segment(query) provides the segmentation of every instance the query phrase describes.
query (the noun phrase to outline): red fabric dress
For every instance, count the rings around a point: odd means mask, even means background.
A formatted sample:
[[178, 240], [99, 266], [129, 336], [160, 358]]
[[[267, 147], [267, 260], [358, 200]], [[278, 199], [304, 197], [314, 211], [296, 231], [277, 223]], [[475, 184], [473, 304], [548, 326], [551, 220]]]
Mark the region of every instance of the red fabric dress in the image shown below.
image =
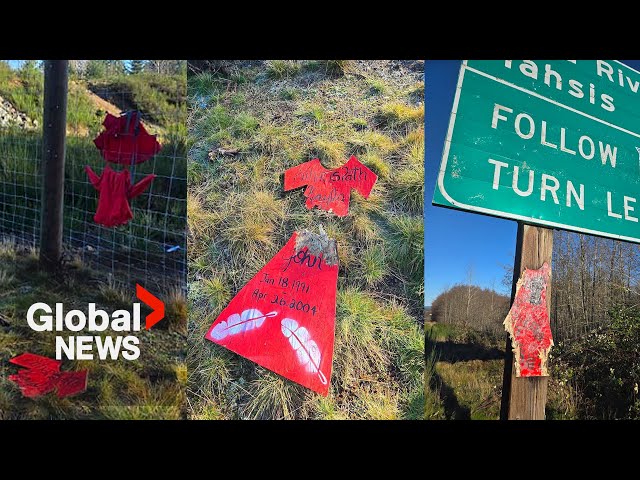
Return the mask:
[[94, 143], [106, 161], [128, 165], [144, 162], [160, 151], [161, 147], [155, 136], [148, 133], [139, 118], [139, 112], [133, 112], [117, 117], [108, 113], [103, 123], [104, 129], [94, 141]]
[[351, 189], [356, 189], [364, 198], [368, 197], [377, 180], [377, 175], [359, 161], [355, 156], [351, 156], [349, 160], [341, 167], [331, 170], [325, 168], [317, 158], [296, 166], [285, 171], [284, 178], [284, 190], [286, 191], [308, 185], [303, 194], [307, 197], [306, 204], [307, 208], [311, 209], [315, 206], [323, 210], [332, 212], [341, 217], [348, 215]]
[[134, 217], [129, 205], [129, 200], [134, 198], [144, 192], [156, 175], [152, 174], [148, 175], [136, 184], [132, 186], [129, 170], [125, 169], [117, 173], [107, 165], [103, 171], [101, 176], [97, 176], [89, 166], [84, 167], [87, 173], [90, 181], [95, 188], [99, 191], [99, 197], [97, 211], [94, 217], [95, 222], [108, 227], [112, 227], [125, 224]]

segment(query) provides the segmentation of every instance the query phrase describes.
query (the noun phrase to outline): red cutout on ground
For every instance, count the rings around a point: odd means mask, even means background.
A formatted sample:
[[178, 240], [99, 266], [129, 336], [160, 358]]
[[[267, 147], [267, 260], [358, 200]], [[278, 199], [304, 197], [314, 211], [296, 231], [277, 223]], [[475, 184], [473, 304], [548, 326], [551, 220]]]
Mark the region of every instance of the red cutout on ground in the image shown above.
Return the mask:
[[106, 161], [128, 165], [142, 163], [160, 151], [161, 147], [155, 136], [148, 133], [139, 118], [139, 112], [130, 112], [119, 117], [114, 116], [108, 113], [103, 123], [105, 129], [94, 139], [94, 143]]
[[65, 372], [60, 372], [61, 361], [26, 352], [10, 360], [11, 363], [27, 368], [19, 370], [17, 374], [10, 375], [9, 379], [19, 386], [24, 396], [34, 398], [42, 396], [55, 390], [59, 398], [65, 397], [84, 392], [87, 387], [88, 370]]
[[238, 293], [213, 323], [206, 335], [207, 339], [239, 354], [289, 379], [326, 396], [329, 390], [334, 342], [336, 293], [338, 270], [336, 244], [326, 236], [304, 231], [294, 233], [287, 243]]
[[347, 163], [341, 167], [331, 170], [325, 169], [317, 158], [286, 170], [284, 176], [284, 190], [286, 191], [308, 185], [303, 194], [307, 197], [306, 204], [307, 208], [311, 209], [315, 206], [321, 209], [334, 213], [339, 216], [346, 216], [348, 213], [351, 189], [356, 189], [364, 198], [368, 198], [371, 191], [377, 180], [377, 175], [361, 163], [355, 156], [351, 156]]
[[89, 166], [84, 167], [87, 173], [90, 181], [96, 190], [100, 192], [98, 203], [97, 211], [94, 217], [94, 222], [108, 227], [112, 227], [125, 224], [134, 217], [129, 205], [129, 200], [134, 198], [144, 192], [151, 183], [155, 177], [155, 174], [148, 175], [141, 180], [136, 185], [131, 186], [131, 180], [129, 171], [125, 169], [117, 172], [107, 165], [104, 169], [101, 176], [97, 176]]
[[515, 358], [516, 376], [521, 377], [548, 376], [547, 363], [548, 354], [553, 344], [546, 298], [546, 291], [551, 272], [549, 265], [545, 262], [543, 266], [537, 270], [526, 269], [516, 286], [516, 294], [514, 302], [504, 322], [505, 329], [510, 333]]

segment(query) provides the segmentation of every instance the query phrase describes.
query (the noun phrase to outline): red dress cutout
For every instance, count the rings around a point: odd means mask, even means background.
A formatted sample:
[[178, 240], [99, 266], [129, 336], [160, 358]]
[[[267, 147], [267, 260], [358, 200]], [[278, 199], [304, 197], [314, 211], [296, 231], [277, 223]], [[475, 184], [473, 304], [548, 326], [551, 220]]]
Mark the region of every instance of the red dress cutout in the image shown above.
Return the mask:
[[9, 379], [17, 384], [25, 397], [32, 398], [39, 397], [56, 390], [57, 397], [61, 398], [84, 392], [87, 387], [88, 370], [60, 372], [61, 361], [26, 352], [9, 360], [9, 362], [26, 368], [19, 370], [16, 374], [10, 375]]
[[287, 243], [236, 295], [212, 324], [205, 338], [245, 357], [272, 371], [319, 393], [324, 396], [328, 394], [331, 376], [336, 312], [336, 292], [339, 267], [337, 263], [327, 264], [322, 253], [317, 256], [311, 254], [306, 246], [299, 250], [296, 246], [297, 232], [292, 235]]
[[99, 191], [99, 197], [97, 211], [94, 217], [95, 222], [108, 227], [112, 227], [125, 224], [134, 217], [129, 205], [129, 200], [134, 198], [144, 192], [156, 175], [152, 174], [148, 175], [136, 184], [131, 186], [130, 172], [127, 169], [117, 172], [112, 169], [107, 165], [99, 178], [88, 165], [85, 169], [93, 186]]
[[548, 376], [547, 360], [549, 352], [553, 344], [552, 333], [550, 327], [550, 320], [546, 302], [547, 288], [551, 273], [549, 265], [545, 262], [541, 268], [536, 270], [526, 269], [518, 282], [514, 302], [504, 322], [505, 328], [509, 332], [515, 357], [516, 377]]
[[356, 189], [366, 200], [377, 180], [377, 175], [360, 162], [355, 156], [351, 156], [347, 163], [341, 167], [331, 170], [324, 168], [319, 159], [316, 158], [285, 171], [284, 178], [284, 190], [286, 191], [308, 185], [303, 194], [307, 197], [306, 204], [307, 208], [311, 209], [315, 206], [327, 211], [332, 212], [341, 217], [348, 214], [351, 189]]
[[144, 162], [160, 151], [161, 147], [155, 135], [150, 135], [139, 120], [139, 112], [133, 112], [116, 117], [108, 113], [103, 123], [105, 130], [100, 133], [98, 137], [94, 139], [94, 143], [106, 161], [128, 165]]

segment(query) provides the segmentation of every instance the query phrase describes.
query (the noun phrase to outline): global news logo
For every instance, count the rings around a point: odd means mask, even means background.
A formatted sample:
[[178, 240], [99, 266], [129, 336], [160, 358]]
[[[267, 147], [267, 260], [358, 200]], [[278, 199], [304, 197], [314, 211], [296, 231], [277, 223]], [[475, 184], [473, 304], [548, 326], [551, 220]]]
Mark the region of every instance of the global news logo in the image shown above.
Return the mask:
[[[57, 302], [53, 308], [48, 303], [38, 302], [30, 306], [27, 312], [27, 322], [30, 328], [37, 332], [61, 332], [56, 338], [56, 359], [83, 360], [93, 360], [96, 356], [101, 360], [123, 358], [127, 360], [137, 360], [140, 355], [140, 339], [133, 333], [141, 331], [141, 303], [133, 302], [131, 311], [123, 309], [116, 310], [110, 313], [96, 307], [96, 303], [89, 303], [86, 311], [75, 309], [64, 312], [64, 304]], [[144, 329], [149, 329], [165, 317], [165, 303], [138, 284], [136, 284], [136, 297], [151, 308], [152, 312], [145, 317]], [[119, 334], [113, 335], [103, 335], [108, 330]]]

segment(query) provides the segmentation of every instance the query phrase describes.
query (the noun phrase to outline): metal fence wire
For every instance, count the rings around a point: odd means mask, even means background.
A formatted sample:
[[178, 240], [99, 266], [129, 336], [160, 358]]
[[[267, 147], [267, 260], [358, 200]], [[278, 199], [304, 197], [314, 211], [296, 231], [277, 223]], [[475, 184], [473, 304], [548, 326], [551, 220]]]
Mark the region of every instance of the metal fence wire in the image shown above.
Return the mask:
[[[184, 130], [186, 111], [186, 99], [186, 75], [185, 80], [170, 97], [182, 100], [170, 109], [154, 110], [150, 101], [140, 112], [141, 121], [150, 134], [157, 134], [162, 149], [149, 160], [131, 167], [104, 161], [93, 140], [103, 129], [101, 124], [108, 112], [117, 116], [131, 108], [132, 98], [130, 89], [114, 87], [118, 82], [92, 82], [87, 90], [83, 82], [71, 79], [69, 83], [64, 194], [64, 246], [67, 259], [78, 258], [88, 267], [111, 274], [118, 282], [138, 281], [163, 287], [177, 287], [184, 291], [186, 283], [186, 160]], [[26, 246], [38, 246], [40, 232], [42, 132], [39, 125], [31, 128], [17, 127], [0, 128], [0, 235]], [[90, 183], [84, 167], [88, 165], [99, 177], [107, 165], [114, 170], [130, 169], [132, 186], [150, 173], [157, 175], [144, 193], [129, 201], [134, 218], [124, 225], [111, 228], [97, 224], [94, 219], [100, 193]], [[168, 110], [176, 118], [167, 118]], [[37, 101], [43, 105], [41, 93]]]

